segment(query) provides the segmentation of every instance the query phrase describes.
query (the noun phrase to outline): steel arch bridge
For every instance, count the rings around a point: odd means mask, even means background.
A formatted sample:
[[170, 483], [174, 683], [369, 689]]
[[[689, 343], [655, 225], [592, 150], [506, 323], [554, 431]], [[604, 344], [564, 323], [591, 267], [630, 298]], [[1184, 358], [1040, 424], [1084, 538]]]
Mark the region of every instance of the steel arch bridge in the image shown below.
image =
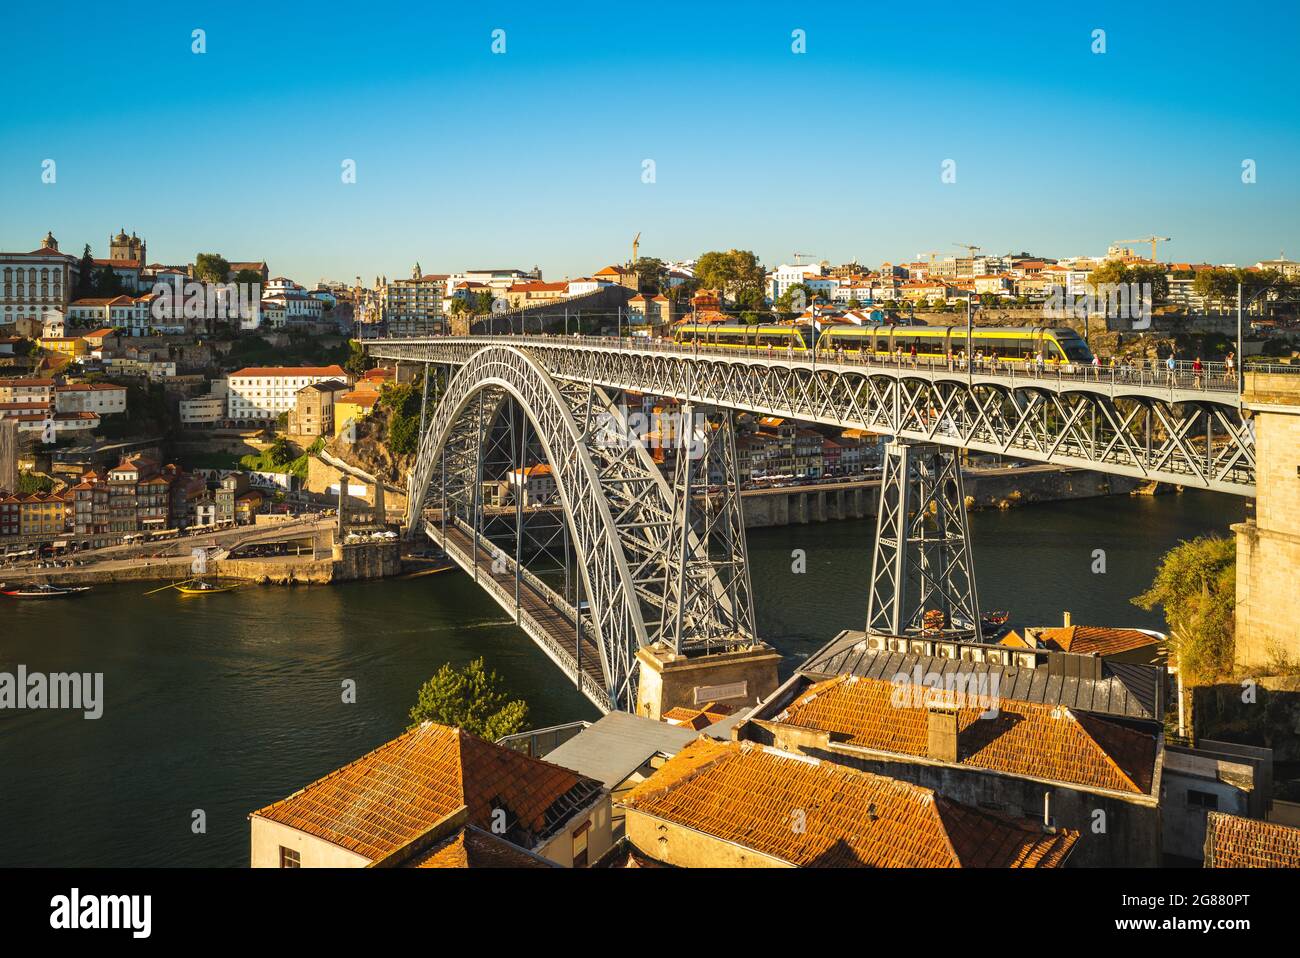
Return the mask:
[[509, 342], [526, 353], [557, 382], [585, 383], [822, 424], [866, 429], [903, 440], [998, 454], [1251, 497], [1255, 496], [1255, 449], [1252, 425], [1241, 416], [1238, 393], [1184, 373], [1166, 383], [1160, 376], [1117, 378], [1112, 374], [1034, 375], [1015, 370], [992, 372], [948, 368], [945, 364], [817, 361], [777, 352], [770, 356], [649, 341], [553, 336], [513, 336], [375, 340], [365, 343], [369, 353], [379, 359], [464, 366], [479, 350]]
[[[550, 465], [588, 606], [571, 606], [549, 593], [546, 602], [560, 606], [579, 632], [572, 656], [541, 628], [528, 630], [534, 639], [600, 709], [635, 710], [637, 649], [667, 636], [679, 647], [683, 626], [695, 641], [752, 641], [753, 612], [743, 540], [731, 543], [733, 563], [711, 561], [710, 542], [693, 533], [674, 506], [678, 498], [641, 442], [631, 441], [622, 410], [594, 383], [553, 377], [533, 354], [497, 339], [475, 350], [450, 380], [421, 437], [416, 462], [408, 481], [407, 532], [423, 528], [479, 579], [483, 466], [491, 432], [510, 404], [517, 407], [526, 418]], [[698, 572], [705, 586], [683, 589], [669, 574], [684, 559]], [[580, 662], [584, 626], [599, 655], [599, 672]], [[497, 552], [491, 559], [512, 569], [518, 610], [522, 563]], [[504, 607], [510, 599], [490, 581], [483, 582]], [[534, 580], [529, 585], [541, 592], [546, 587]], [[527, 441], [519, 447], [521, 468]]]

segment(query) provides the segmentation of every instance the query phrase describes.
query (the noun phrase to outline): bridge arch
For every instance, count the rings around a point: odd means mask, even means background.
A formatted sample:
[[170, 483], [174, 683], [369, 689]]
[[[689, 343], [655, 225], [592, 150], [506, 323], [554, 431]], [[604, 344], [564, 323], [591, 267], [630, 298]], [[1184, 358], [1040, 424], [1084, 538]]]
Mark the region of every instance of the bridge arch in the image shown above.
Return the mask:
[[483, 466], [488, 437], [507, 398], [521, 409], [552, 471], [561, 510], [577, 560], [577, 575], [590, 606], [578, 614], [599, 651], [605, 698], [600, 707], [628, 710], [635, 709], [636, 650], [659, 639], [666, 621], [687, 621], [710, 632], [752, 632], [752, 608], [747, 595], [738, 596], [707, 562], [709, 542], [687, 531], [689, 553], [702, 559], [697, 586], [686, 594], [669, 588], [668, 574], [675, 527], [674, 493], [641, 441], [628, 429], [624, 414], [595, 384], [554, 379], [525, 349], [495, 344], [475, 352], [451, 378], [423, 434], [409, 481], [407, 532], [418, 530], [427, 509], [439, 508], [477, 541]]

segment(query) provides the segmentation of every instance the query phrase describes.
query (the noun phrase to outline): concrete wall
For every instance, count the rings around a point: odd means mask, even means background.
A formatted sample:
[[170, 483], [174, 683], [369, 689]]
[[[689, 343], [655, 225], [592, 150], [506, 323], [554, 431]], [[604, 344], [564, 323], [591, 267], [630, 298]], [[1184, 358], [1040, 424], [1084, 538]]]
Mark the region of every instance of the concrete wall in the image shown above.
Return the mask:
[[[1073, 468], [1032, 469], [989, 474], [967, 473], [964, 484], [969, 509], [1003, 509], [1028, 503], [1061, 501], [1131, 493], [1138, 487], [1138, 480]], [[846, 519], [874, 518], [879, 510], [879, 482], [864, 482], [843, 487], [832, 485], [746, 491], [742, 493], [742, 509], [746, 528], [774, 527]]]
[[279, 823], [255, 816], [251, 820], [251, 837], [250, 866], [254, 868], [280, 868], [280, 847], [299, 851], [302, 868], [315, 867], [365, 867], [370, 864], [370, 860], [331, 843]]
[[1256, 669], [1282, 659], [1300, 665], [1300, 616], [1294, 591], [1296, 572], [1300, 567], [1300, 375], [1248, 373], [1244, 403], [1254, 415], [1257, 495], [1255, 518], [1233, 526], [1237, 536], [1237, 578], [1235, 624], [1235, 661], [1240, 669]]
[[625, 825], [627, 837], [642, 852], [664, 863], [683, 868], [749, 868], [792, 867], [790, 864], [695, 830], [648, 815], [630, 807], [626, 812]]
[[564, 867], [572, 867], [574, 834], [589, 820], [591, 825], [587, 832], [587, 866], [593, 865], [609, 851], [613, 843], [611, 801], [607, 790], [593, 809], [579, 814], [569, 821], [564, 828], [545, 845], [535, 850], [537, 854]]

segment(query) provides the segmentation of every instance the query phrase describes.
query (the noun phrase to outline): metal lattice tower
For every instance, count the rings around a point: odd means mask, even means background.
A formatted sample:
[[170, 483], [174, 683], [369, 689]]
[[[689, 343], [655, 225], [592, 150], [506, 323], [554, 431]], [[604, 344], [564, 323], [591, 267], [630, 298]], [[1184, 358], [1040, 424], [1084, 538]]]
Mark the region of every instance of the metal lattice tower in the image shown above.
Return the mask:
[[886, 448], [867, 614], [867, 633], [896, 636], [921, 635], [978, 638], [980, 618], [961, 470], [956, 451], [935, 445], [893, 441]]
[[695, 648], [708, 650], [755, 641], [755, 623], [738, 478], [732, 413], [728, 411], [697, 407], [688, 401], [681, 408], [672, 492], [673, 516], [660, 636], [676, 652]]

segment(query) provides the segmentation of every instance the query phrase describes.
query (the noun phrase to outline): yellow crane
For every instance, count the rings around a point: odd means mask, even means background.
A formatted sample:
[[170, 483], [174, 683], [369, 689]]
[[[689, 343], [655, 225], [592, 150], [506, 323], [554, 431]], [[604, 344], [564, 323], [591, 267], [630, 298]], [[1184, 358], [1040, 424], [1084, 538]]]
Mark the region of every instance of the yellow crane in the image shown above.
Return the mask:
[[1172, 241], [1170, 237], [1160, 237], [1153, 235], [1135, 239], [1125, 239], [1116, 241], [1117, 244], [1124, 243], [1151, 243], [1151, 259], [1152, 263], [1158, 262], [1157, 255], [1157, 246], [1159, 242], [1167, 242]]
[[924, 251], [916, 254], [918, 258], [921, 257], [928, 256], [930, 265], [933, 266], [935, 257], [938, 251]]
[[957, 242], [952, 245], [966, 249], [971, 257], [974, 258], [975, 254], [983, 248], [977, 245]]

